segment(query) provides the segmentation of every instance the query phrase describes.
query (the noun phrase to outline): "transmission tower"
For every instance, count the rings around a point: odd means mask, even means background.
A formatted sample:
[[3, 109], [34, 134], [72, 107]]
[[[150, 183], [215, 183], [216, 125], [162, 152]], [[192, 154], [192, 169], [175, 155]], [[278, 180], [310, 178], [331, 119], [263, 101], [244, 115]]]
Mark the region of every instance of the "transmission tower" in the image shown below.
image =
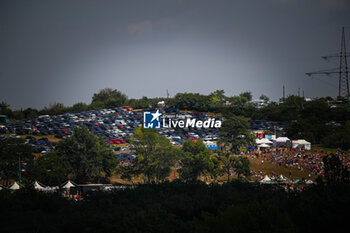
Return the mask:
[[342, 32], [341, 45], [340, 54], [325, 56], [321, 57], [326, 60], [333, 58], [339, 58], [339, 66], [340, 67], [331, 69], [318, 71], [316, 72], [310, 72], [305, 74], [309, 76], [316, 75], [327, 75], [329, 76], [333, 74], [337, 74], [339, 75], [338, 88], [338, 100], [342, 100], [347, 99], [350, 97], [349, 90], [348, 69], [347, 62], [347, 56], [345, 38], [345, 31], [343, 26], [342, 28]]
[[348, 72], [347, 59], [346, 48], [345, 39], [344, 26], [342, 29], [341, 52], [340, 53], [339, 76], [339, 97], [345, 97], [346, 99], [349, 98], [349, 89]]

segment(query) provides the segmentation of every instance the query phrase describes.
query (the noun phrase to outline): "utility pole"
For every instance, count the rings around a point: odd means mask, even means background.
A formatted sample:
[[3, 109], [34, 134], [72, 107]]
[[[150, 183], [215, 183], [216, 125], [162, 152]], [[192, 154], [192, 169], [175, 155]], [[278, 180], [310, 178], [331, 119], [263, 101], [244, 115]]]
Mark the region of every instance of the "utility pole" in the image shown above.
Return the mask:
[[20, 153], [18, 153], [18, 158], [19, 164], [18, 162], [19, 166], [18, 164], [18, 170], [19, 184], [19, 188], [21, 188], [21, 162]]
[[283, 102], [285, 99], [285, 86], [283, 84]]
[[298, 88], [298, 97], [300, 97], [300, 88]]

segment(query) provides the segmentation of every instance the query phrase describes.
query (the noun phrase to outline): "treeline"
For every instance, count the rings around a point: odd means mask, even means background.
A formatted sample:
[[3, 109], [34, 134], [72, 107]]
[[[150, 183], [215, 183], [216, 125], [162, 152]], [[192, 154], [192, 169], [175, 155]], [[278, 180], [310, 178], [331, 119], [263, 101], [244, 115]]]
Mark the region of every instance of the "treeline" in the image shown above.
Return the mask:
[[133, 189], [110, 192], [93, 192], [85, 194], [82, 201], [77, 202], [63, 198], [60, 194], [50, 194], [42, 193], [29, 189], [20, 190], [13, 193], [6, 191], [0, 191], [0, 198], [1, 232], [8, 232], [111, 232], [213, 232], [267, 232], [271, 233], [288, 232], [300, 233], [327, 232], [343, 232], [348, 227], [350, 195], [350, 186], [346, 184], [335, 184], [315, 186], [301, 193], [288, 193], [276, 186], [242, 183], [237, 181], [221, 185], [207, 185], [203, 183], [191, 184], [184, 184], [180, 182], [141, 185]]
[[54, 103], [40, 110], [29, 108], [22, 110], [13, 111], [7, 103], [3, 102], [0, 103], [0, 114], [8, 115], [11, 118], [19, 120], [34, 118], [40, 115], [56, 115], [71, 112], [79, 112], [107, 108], [112, 108], [124, 106], [129, 106], [135, 109], [156, 108], [159, 101], [164, 101], [167, 108], [176, 108], [180, 110], [193, 110], [205, 112], [213, 112], [248, 117], [253, 119], [273, 121], [290, 121], [302, 119], [316, 118], [322, 121], [335, 121], [344, 122], [350, 120], [350, 102], [344, 103], [337, 103], [330, 97], [315, 99], [307, 102], [304, 98], [292, 95], [278, 102], [269, 101], [269, 96], [261, 95], [259, 99], [265, 101], [264, 107], [259, 108], [251, 102], [253, 95], [249, 92], [244, 92], [236, 96], [226, 96], [223, 90], [216, 90], [208, 95], [204, 95], [197, 93], [178, 93], [172, 98], [149, 98], [144, 96], [140, 99], [130, 99], [124, 94], [117, 90], [109, 88], [105, 88], [94, 94], [90, 104], [82, 103], [77, 103], [72, 106], [66, 106], [61, 103]]
[[130, 99], [123, 93], [117, 90], [109, 88], [105, 88], [94, 94], [90, 104], [80, 102], [75, 104], [72, 106], [66, 106], [61, 103], [54, 103], [40, 110], [31, 108], [29, 108], [22, 110], [12, 110], [8, 104], [4, 102], [0, 102], [0, 114], [7, 115], [12, 119], [19, 120], [34, 118], [40, 115], [56, 115], [71, 112], [80, 112], [90, 110], [95, 110], [105, 108], [114, 108], [124, 106], [129, 106], [135, 109], [153, 108], [157, 107], [158, 102], [165, 101], [166, 107], [175, 108], [182, 110], [194, 110], [206, 112], [210, 111], [217, 112], [223, 112], [228, 111], [237, 115], [250, 116], [255, 109], [254, 105], [248, 102], [253, 98], [250, 92], [241, 93], [240, 95], [231, 97], [225, 96], [223, 90], [218, 90], [213, 92], [208, 95], [204, 95], [197, 93], [178, 93], [172, 98], [149, 98], [144, 96], [140, 99]]

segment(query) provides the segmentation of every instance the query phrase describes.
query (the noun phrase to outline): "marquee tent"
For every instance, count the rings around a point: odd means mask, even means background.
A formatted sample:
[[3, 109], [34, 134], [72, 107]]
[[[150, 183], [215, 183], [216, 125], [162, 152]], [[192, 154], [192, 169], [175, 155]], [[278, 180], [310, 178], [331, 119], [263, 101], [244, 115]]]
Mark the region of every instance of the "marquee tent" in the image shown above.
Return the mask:
[[69, 179], [62, 187], [62, 188], [69, 189], [72, 187], [75, 187], [77, 185], [73, 184]]
[[300, 140], [291, 140], [291, 142], [293, 149], [300, 149], [311, 150], [311, 143], [303, 139], [298, 139]]
[[13, 184], [8, 188], [12, 190], [16, 190], [20, 189], [19, 184], [18, 186], [17, 182], [13, 182], [15, 183]]
[[256, 139], [256, 143], [259, 144], [272, 144], [273, 142], [265, 138], [261, 139]]
[[273, 141], [273, 145], [274, 147], [281, 146], [286, 146], [287, 142], [291, 140], [290, 139], [286, 137], [280, 137], [274, 140]]
[[271, 180], [266, 174], [265, 177], [259, 182], [263, 183], [267, 183], [272, 181]]
[[259, 148], [268, 148], [271, 146], [269, 145], [268, 145], [264, 143], [263, 144], [259, 144], [258, 147]]
[[45, 186], [43, 186], [40, 184], [38, 183], [40, 182], [35, 181], [34, 184], [34, 189], [39, 190], [44, 190], [45, 188]]

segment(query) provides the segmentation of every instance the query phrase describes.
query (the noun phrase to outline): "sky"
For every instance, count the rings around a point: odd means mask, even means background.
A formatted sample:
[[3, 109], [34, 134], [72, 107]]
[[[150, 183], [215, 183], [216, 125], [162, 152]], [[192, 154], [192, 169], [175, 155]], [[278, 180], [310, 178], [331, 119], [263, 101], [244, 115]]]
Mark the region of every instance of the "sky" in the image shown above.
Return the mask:
[[308, 97], [337, 96], [337, 77], [318, 76], [308, 77], [304, 73], [336, 67], [337, 61], [324, 61], [321, 56], [340, 53], [341, 27], [345, 26], [348, 48], [350, 44], [350, 0], [344, 0], [137, 0], [1, 0], [0, 8], [0, 101], [5, 101], [14, 109], [33, 107], [42, 108], [56, 102], [62, 103], [68, 106], [78, 102], [90, 103], [93, 94], [104, 88], [118, 89], [130, 98], [153, 97], [166, 97], [166, 90], [172, 96], [179, 92], [191, 92], [205, 94], [224, 88], [226, 95], [231, 96], [250, 90], [256, 99], [263, 93], [276, 101], [282, 97], [282, 86], [285, 85], [286, 95], [297, 94], [299, 89]]

